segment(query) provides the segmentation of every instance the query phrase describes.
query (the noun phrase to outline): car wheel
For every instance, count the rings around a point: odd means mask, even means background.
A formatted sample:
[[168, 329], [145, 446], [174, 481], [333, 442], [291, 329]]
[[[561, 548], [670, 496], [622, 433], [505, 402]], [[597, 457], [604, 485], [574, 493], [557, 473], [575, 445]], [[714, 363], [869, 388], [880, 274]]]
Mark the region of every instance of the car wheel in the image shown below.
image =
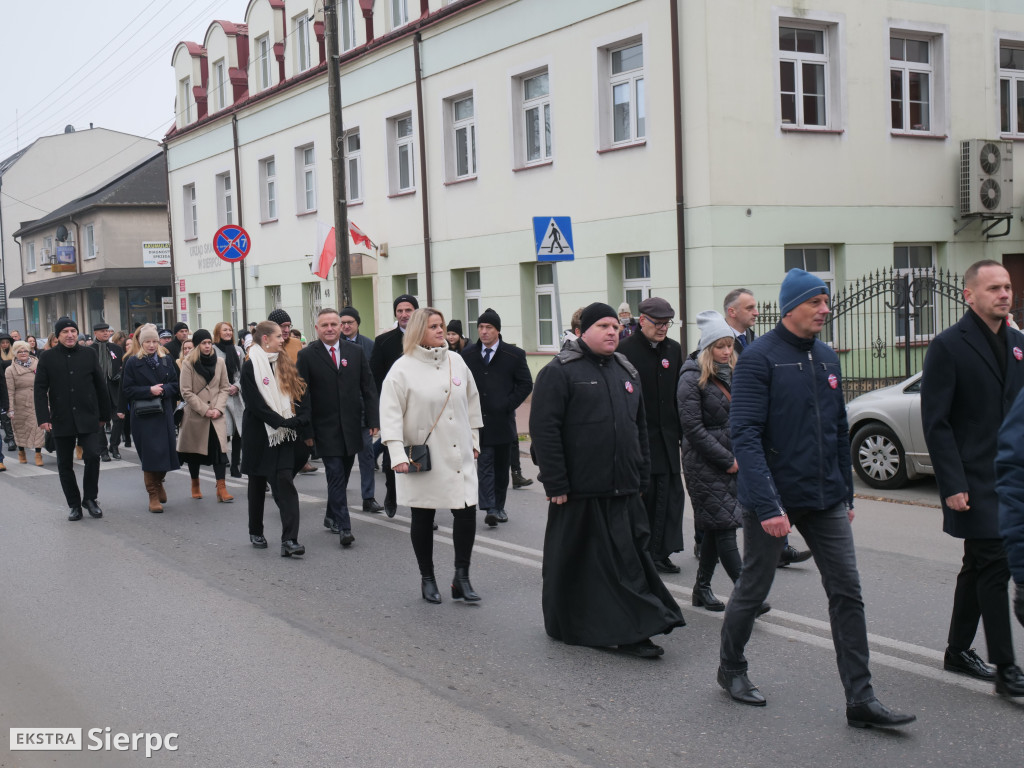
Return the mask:
[[904, 449], [894, 432], [883, 424], [875, 422], [867, 424], [856, 431], [851, 446], [851, 456], [853, 465], [859, 477], [873, 488], [889, 490], [899, 488], [907, 483], [906, 460]]

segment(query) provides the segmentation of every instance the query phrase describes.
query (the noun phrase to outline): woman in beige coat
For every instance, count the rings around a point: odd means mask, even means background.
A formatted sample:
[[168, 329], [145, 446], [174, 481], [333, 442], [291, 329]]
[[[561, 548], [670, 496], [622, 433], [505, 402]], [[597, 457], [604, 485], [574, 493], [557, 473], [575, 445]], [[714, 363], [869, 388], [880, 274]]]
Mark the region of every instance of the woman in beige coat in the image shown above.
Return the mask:
[[227, 464], [227, 438], [225, 410], [231, 388], [224, 361], [215, 354], [211, 334], [204, 329], [197, 329], [192, 337], [194, 348], [181, 363], [180, 396], [184, 402], [183, 417], [177, 440], [177, 449], [180, 461], [188, 465], [191, 478], [192, 498], [202, 499], [199, 482], [199, 465], [204, 464], [213, 466], [216, 482], [217, 502], [231, 502], [234, 498], [227, 492], [225, 480]]
[[[469, 581], [468, 573], [476, 527], [477, 475], [475, 461], [479, 453], [479, 430], [483, 424], [478, 393], [473, 376], [460, 356], [449, 351], [445, 336], [444, 316], [437, 309], [423, 308], [414, 312], [405, 333], [403, 356], [393, 365], [383, 383], [380, 406], [381, 438], [390, 455], [391, 464], [396, 474], [397, 503], [411, 507], [411, 538], [422, 579], [421, 590], [424, 599], [433, 603], [441, 603], [434, 573], [432, 555], [434, 514], [437, 508], [450, 508], [453, 515], [453, 537], [455, 553], [455, 574], [451, 586], [453, 599], [479, 600]], [[407, 448], [424, 444], [430, 449], [430, 471], [411, 471]]]
[[27, 463], [26, 448], [35, 448], [35, 466], [43, 466], [42, 451], [46, 434], [38, 427], [34, 403], [34, 391], [35, 375], [38, 362], [37, 358], [32, 356], [30, 345], [24, 341], [17, 341], [12, 345], [13, 359], [5, 372], [10, 406], [7, 412], [11, 419], [20, 463]]

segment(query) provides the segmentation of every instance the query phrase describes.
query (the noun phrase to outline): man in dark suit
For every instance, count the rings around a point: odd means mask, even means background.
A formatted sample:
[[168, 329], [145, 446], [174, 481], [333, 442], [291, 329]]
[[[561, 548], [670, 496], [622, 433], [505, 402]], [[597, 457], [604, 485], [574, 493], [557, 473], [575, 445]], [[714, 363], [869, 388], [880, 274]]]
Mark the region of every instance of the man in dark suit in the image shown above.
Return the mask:
[[[943, 531], [964, 541], [964, 555], [956, 586], [943, 668], [995, 683], [995, 690], [1002, 695], [1024, 696], [1024, 674], [1015, 663], [1007, 590], [1010, 574], [1006, 553], [999, 527], [999, 504], [995, 486], [995, 465], [998, 429], [1024, 386], [1024, 335], [1006, 326], [1012, 298], [1009, 274], [1000, 263], [988, 260], [975, 263], [964, 274], [964, 296], [969, 308], [962, 319], [932, 340], [925, 359], [921, 389], [921, 410], [926, 442], [934, 467], [943, 507]], [[989, 662], [997, 666], [994, 672], [972, 648], [980, 619], [984, 624]]]
[[[403, 355], [404, 333], [412, 314], [419, 306], [417, 299], [413, 296], [403, 293], [393, 300], [393, 309], [397, 324], [395, 328], [380, 335], [375, 338], [370, 367], [379, 398], [385, 378], [393, 364]], [[384, 506], [387, 517], [394, 517], [397, 510], [397, 504], [394, 473], [391, 467], [387, 450], [383, 451], [382, 468], [385, 476], [386, 492]]]
[[122, 360], [125, 353], [121, 347], [109, 341], [112, 334], [109, 324], [98, 323], [94, 325], [94, 342], [91, 348], [96, 352], [101, 372], [107, 384], [111, 405], [111, 430], [109, 438], [109, 449], [106, 433], [100, 433], [100, 461], [108, 462], [112, 459], [121, 459], [118, 449], [121, 439], [123, 427], [123, 419], [117, 416], [117, 408], [120, 396], [120, 385]]
[[[99, 434], [110, 417], [111, 403], [106, 381], [101, 372], [96, 354], [91, 350], [78, 344], [78, 327], [74, 320], [64, 316], [56, 322], [57, 345], [39, 357], [34, 388], [34, 402], [37, 421], [40, 428], [53, 434], [58, 462], [58, 473], [69, 510], [68, 520], [81, 520], [83, 506], [93, 518], [101, 518], [102, 512], [97, 502], [99, 469]], [[83, 487], [80, 492], [73, 467], [75, 443], [82, 446], [85, 465]]]
[[[362, 429], [363, 445], [358, 454], [358, 460], [363, 513], [380, 513], [384, 508], [375, 499], [375, 461], [373, 437], [370, 429]], [[363, 352], [368, 366], [371, 359], [374, 345], [373, 341], [359, 332], [361, 320], [358, 310], [352, 307], [344, 307], [339, 314], [341, 325], [341, 340], [359, 345]]]
[[356, 455], [363, 447], [363, 432], [368, 430], [375, 435], [379, 429], [378, 397], [367, 361], [359, 345], [342, 342], [340, 317], [336, 309], [323, 308], [318, 314], [316, 328], [319, 340], [299, 351], [296, 364], [300, 375], [306, 381], [310, 398], [313, 433], [319, 455], [323, 461], [328, 485], [328, 502], [324, 525], [334, 533], [339, 533], [341, 546], [348, 547], [354, 542], [347, 500], [347, 485]]
[[[669, 302], [660, 297], [649, 297], [639, 304], [638, 330], [620, 343], [619, 350], [634, 366], [639, 374], [646, 413], [651, 466], [651, 480], [642, 495], [651, 531], [649, 547], [656, 569], [664, 573], [680, 573], [680, 567], [671, 561], [670, 554], [684, 550], [683, 526], [684, 496], [680, 467], [681, 432], [676, 393], [683, 357], [681, 345], [667, 336], [675, 314]], [[702, 570], [698, 575], [698, 583], [702, 577]], [[710, 574], [706, 580], [710, 587]]]
[[463, 350], [462, 355], [474, 377], [479, 393], [484, 425], [480, 432], [480, 454], [478, 460], [478, 494], [479, 508], [486, 511], [484, 522], [492, 528], [509, 520], [505, 508], [509, 480], [512, 441], [516, 438], [515, 411], [531, 392], [533, 385], [524, 350], [500, 340], [501, 319], [493, 309], [488, 308], [479, 317], [477, 323], [478, 341]]

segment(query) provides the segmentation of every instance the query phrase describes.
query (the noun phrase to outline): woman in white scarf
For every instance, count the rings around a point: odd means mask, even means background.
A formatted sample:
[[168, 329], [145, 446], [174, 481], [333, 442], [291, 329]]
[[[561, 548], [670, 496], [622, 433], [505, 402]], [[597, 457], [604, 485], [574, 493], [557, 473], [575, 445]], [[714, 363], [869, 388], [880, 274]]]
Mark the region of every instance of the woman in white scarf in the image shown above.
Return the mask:
[[263, 534], [263, 519], [266, 483], [270, 483], [282, 520], [281, 554], [285, 557], [304, 554], [304, 548], [297, 540], [299, 525], [299, 502], [293, 478], [307, 460], [312, 437], [309, 421], [309, 402], [305, 384], [288, 356], [279, 354], [284, 340], [280, 325], [266, 321], [257, 325], [248, 357], [241, 368], [241, 388], [245, 407], [242, 432], [242, 470], [248, 477], [249, 534], [254, 548], [267, 548], [267, 542]]

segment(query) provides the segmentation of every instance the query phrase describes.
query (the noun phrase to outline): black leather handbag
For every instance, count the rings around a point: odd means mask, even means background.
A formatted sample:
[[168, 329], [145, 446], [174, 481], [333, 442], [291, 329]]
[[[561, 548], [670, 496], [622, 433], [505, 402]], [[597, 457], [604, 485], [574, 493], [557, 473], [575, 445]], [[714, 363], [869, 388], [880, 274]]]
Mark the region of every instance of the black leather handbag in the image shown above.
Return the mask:
[[437, 424], [450, 398], [452, 388], [451, 379], [451, 361], [449, 357], [449, 372], [450, 380], [448, 390], [448, 395], [437, 418], [432, 426], [425, 439], [423, 444], [406, 446], [405, 451], [408, 461], [409, 466], [408, 473], [429, 471], [431, 468], [430, 451], [426, 443]]
[[132, 415], [136, 417], [150, 416], [163, 413], [163, 403], [161, 397], [152, 397], [145, 399], [138, 399], [132, 402]]

